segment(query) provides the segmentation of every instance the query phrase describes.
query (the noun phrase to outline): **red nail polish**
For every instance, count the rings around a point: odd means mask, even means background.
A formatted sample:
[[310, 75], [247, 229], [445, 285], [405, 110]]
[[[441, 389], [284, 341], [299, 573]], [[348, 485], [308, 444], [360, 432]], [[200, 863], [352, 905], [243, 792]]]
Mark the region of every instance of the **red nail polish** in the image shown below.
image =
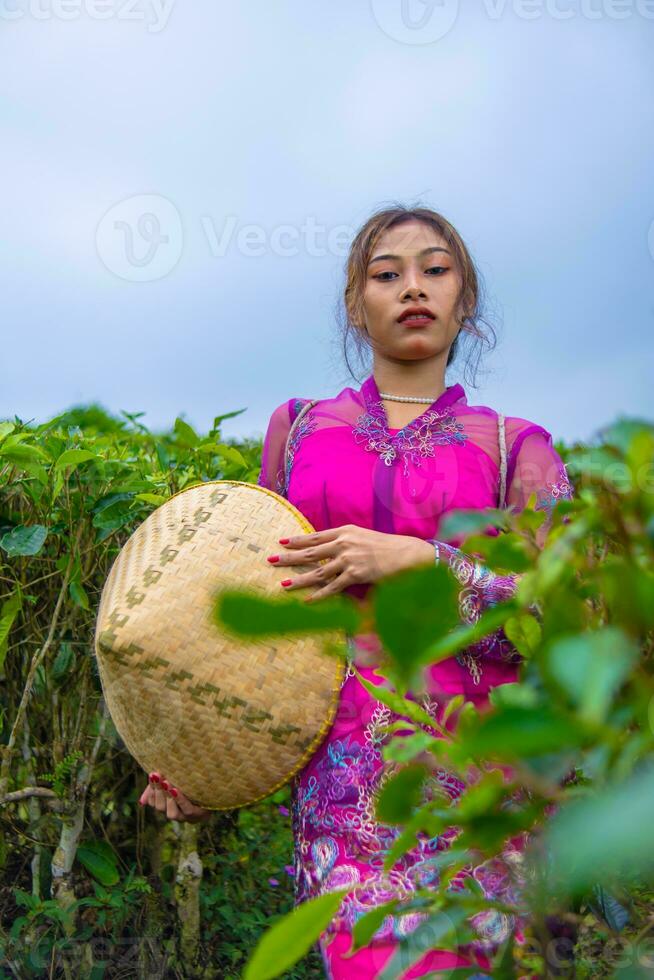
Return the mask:
[[160, 779], [158, 775], [154, 773], [150, 775], [150, 781], [152, 782], [159, 783]]
[[279, 539], [279, 543], [285, 545], [289, 543], [291, 539], [287, 538], [282, 538], [284, 539]]
[[164, 789], [164, 790], [168, 790], [169, 786], [169, 785], [164, 779], [161, 783], [161, 784]]
[[177, 797], [178, 796], [178, 792], [174, 787], [170, 789], [171, 794], [173, 797]]
[[271, 563], [275, 563], [279, 561], [279, 556], [274, 555], [276, 556], [271, 556], [267, 558], [267, 561]]
[[290, 580], [286, 579], [281, 582], [281, 586], [285, 586], [284, 587], [291, 585], [292, 580]]

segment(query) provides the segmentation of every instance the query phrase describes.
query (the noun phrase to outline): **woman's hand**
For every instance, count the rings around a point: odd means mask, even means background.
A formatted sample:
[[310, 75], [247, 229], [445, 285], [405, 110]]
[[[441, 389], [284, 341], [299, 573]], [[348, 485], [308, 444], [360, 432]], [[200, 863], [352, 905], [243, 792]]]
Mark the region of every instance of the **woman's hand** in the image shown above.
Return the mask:
[[323, 585], [318, 591], [306, 597], [305, 601], [312, 601], [337, 593], [354, 584], [371, 584], [398, 571], [434, 561], [433, 545], [421, 539], [410, 536], [385, 533], [349, 524], [340, 527], [279, 540], [288, 551], [278, 556], [270, 556], [268, 560], [277, 565], [315, 564], [323, 558], [328, 561], [317, 569], [284, 581], [287, 591], [308, 586]]
[[139, 800], [140, 805], [148, 804], [166, 815], [170, 819], [195, 823], [206, 821], [214, 812], [194, 804], [179, 790], [164, 779], [162, 775], [153, 771], [149, 775], [149, 781]]

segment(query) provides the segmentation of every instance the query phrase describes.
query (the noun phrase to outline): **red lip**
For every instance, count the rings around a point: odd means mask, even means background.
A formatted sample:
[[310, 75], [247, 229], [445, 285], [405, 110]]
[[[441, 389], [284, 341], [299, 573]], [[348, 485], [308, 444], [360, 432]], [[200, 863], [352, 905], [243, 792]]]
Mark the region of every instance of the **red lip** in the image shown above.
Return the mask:
[[397, 319], [397, 322], [403, 322], [408, 316], [421, 314], [427, 318], [434, 319], [433, 313], [426, 307], [410, 307], [405, 309]]

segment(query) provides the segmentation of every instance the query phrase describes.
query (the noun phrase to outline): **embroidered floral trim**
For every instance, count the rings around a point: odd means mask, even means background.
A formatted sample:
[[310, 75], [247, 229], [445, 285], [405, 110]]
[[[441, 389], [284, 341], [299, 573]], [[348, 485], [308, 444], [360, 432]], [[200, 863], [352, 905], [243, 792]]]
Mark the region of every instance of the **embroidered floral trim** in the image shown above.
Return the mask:
[[419, 457], [434, 457], [434, 445], [463, 444], [468, 437], [463, 431], [463, 423], [459, 422], [449, 408], [441, 412], [430, 410], [409, 423], [392, 436], [388, 429], [383, 403], [379, 400], [372, 403], [367, 411], [357, 417], [353, 430], [355, 441], [359, 443], [365, 442], [365, 450], [378, 452], [386, 466], [390, 466], [398, 456], [402, 458], [404, 476], [408, 476], [408, 461], [420, 468]]
[[[393, 773], [382, 757], [382, 745], [391, 736], [380, 728], [400, 718], [380, 701], [373, 701], [371, 717], [366, 726], [330, 743], [292, 782], [292, 798], [296, 889], [295, 904], [340, 888], [353, 886], [321, 938], [327, 946], [340, 929], [352, 930], [357, 920], [376, 906], [393, 898], [410, 899], [420, 887], [438, 887], [441, 875], [432, 858], [450, 846], [460, 833], [460, 827], [448, 827], [433, 839], [420, 832], [416, 845], [385, 873], [382, 868], [387, 851], [402, 830], [375, 820], [375, 797]], [[510, 843], [502, 854], [506, 861], [495, 859], [462, 868], [447, 886], [452, 890], [461, 890], [467, 877], [473, 876], [489, 899], [509, 902], [520, 908], [521, 852]], [[495, 948], [516, 927], [516, 940], [522, 941], [522, 929], [515, 916], [486, 909], [469, 919], [477, 937], [471, 947], [484, 951]], [[423, 803], [445, 794], [453, 802], [466, 790], [466, 784], [455, 774], [439, 767], [423, 786]], [[372, 941], [400, 940], [417, 928], [427, 916], [414, 912], [404, 915], [387, 915], [376, 931]], [[436, 720], [437, 702], [427, 698], [422, 702]], [[358, 682], [347, 678], [350, 685]]]
[[546, 509], [551, 510], [560, 499], [573, 500], [573, 490], [568, 478], [565, 466], [559, 472], [559, 478], [557, 482], [553, 483], [547, 483], [545, 488], [540, 489], [537, 493], [537, 502], [534, 509]]
[[[438, 540], [432, 540], [435, 550], [436, 562], [446, 563], [462, 587], [458, 594], [459, 613], [463, 622], [472, 625], [478, 621], [482, 613], [495, 604], [510, 599], [515, 593], [519, 579], [517, 574], [502, 576], [496, 574], [481, 563], [475, 561], [459, 549]], [[505, 636], [504, 629], [500, 628], [489, 635], [472, 644], [456, 656], [457, 661], [468, 668], [475, 684], [479, 684], [482, 674], [481, 660], [485, 657], [511, 663], [520, 662], [523, 658]]]
[[[286, 498], [295, 455], [302, 440], [310, 433], [314, 431], [317, 425], [317, 420], [308, 412], [294, 428], [289, 444], [285, 468], [280, 469], [277, 475], [275, 491]], [[302, 407], [306, 404], [305, 400], [298, 399], [294, 401], [293, 413], [295, 419]]]

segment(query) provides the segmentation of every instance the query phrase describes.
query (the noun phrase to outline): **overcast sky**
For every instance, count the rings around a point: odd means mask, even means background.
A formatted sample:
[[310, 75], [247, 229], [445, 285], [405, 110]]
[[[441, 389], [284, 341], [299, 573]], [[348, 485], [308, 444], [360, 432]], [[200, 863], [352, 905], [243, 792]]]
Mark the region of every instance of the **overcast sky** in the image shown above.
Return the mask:
[[204, 433], [219, 413], [247, 409], [224, 427], [225, 436], [262, 435], [274, 406], [291, 397], [328, 397], [354, 382], [341, 358], [333, 307], [343, 284], [347, 244], [372, 210], [396, 201], [421, 203], [441, 211], [459, 228], [483, 274], [499, 324], [497, 349], [485, 358], [476, 390], [454, 369], [445, 380], [463, 382], [469, 401], [537, 421], [562, 440], [585, 439], [619, 414], [652, 417], [654, 353], [654, 0], [465, 0], [335, 0], [330, 3], [194, 0], [0, 0], [1, 265], [4, 329], [0, 417], [42, 421], [72, 405], [96, 400], [112, 411], [146, 412], [142, 422], [157, 430], [171, 426], [179, 414]]

